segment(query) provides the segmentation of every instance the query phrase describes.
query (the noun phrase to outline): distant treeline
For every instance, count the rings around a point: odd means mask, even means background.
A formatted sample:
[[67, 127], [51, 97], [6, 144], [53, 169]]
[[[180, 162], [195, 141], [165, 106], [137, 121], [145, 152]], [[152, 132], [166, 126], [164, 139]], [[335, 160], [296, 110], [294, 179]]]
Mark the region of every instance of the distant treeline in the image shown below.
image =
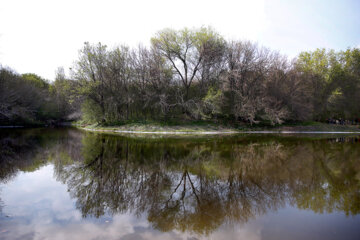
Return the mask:
[[[58, 122], [70, 120], [77, 118], [76, 114], [80, 101], [75, 102], [71, 102], [71, 98], [75, 95], [69, 91], [75, 91], [76, 85], [75, 81], [57, 79], [54, 83], [50, 83], [36, 74], [25, 74], [19, 75], [10, 69], [0, 67], [0, 125], [32, 125], [55, 124]], [[63, 99], [65, 95], [67, 99]], [[67, 89], [71, 87], [72, 90]]]
[[71, 70], [70, 76], [65, 76], [63, 68], [59, 68], [55, 81], [50, 84], [34, 74], [18, 75], [6, 69], [1, 69], [0, 95], [0, 119], [11, 122], [15, 119], [54, 120], [71, 120], [81, 118], [84, 122], [113, 124], [129, 120], [230, 120], [251, 123], [261, 123], [279, 124], [285, 121], [303, 121], [310, 120], [323, 121], [329, 118], [356, 119], [360, 118], [360, 49], [356, 48], [336, 52], [332, 50], [319, 49], [312, 52], [303, 52], [292, 61], [276, 52], [247, 41], [225, 41], [223, 37], [210, 28], [188, 29], [177, 30], [167, 29], [160, 31], [152, 38], [150, 47], [139, 46], [136, 50], [123, 45], [109, 50], [105, 45], [85, 43], [76, 62]]

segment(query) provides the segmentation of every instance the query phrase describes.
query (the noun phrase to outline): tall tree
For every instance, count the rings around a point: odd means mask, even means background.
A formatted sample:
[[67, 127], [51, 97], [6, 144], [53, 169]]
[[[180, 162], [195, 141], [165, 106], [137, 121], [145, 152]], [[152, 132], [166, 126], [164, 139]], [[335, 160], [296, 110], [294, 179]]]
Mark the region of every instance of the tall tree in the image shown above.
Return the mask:
[[92, 45], [85, 41], [83, 49], [79, 51], [80, 56], [78, 61], [76, 62], [74, 70], [74, 77], [79, 83], [79, 92], [89, 98], [93, 104], [100, 108], [101, 116], [99, 116], [101, 122], [105, 122], [105, 84], [106, 71], [107, 71], [106, 63], [107, 55], [106, 46], [99, 43], [96, 45]]
[[[185, 90], [185, 101], [189, 100], [189, 91], [191, 86], [195, 79], [206, 81], [206, 76], [209, 72], [212, 66], [221, 55], [224, 48], [224, 41], [222, 37], [212, 29], [203, 27], [203, 28], [191, 30], [186, 28], [179, 31], [176, 31], [172, 29], [166, 29], [158, 32], [156, 37], [152, 38], [152, 44], [155, 48], [159, 49], [162, 55], [169, 61], [173, 68], [176, 75], [181, 82]], [[196, 76], [202, 71], [202, 76]]]

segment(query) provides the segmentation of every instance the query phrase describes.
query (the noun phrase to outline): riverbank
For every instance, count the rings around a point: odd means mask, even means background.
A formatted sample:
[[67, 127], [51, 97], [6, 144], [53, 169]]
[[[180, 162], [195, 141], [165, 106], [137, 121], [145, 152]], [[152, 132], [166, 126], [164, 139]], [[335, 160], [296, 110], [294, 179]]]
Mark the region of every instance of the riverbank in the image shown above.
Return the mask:
[[196, 122], [194, 123], [187, 123], [172, 125], [174, 124], [154, 123], [131, 123], [115, 126], [103, 126], [95, 124], [91, 125], [75, 125], [75, 126], [84, 130], [98, 132], [108, 132], [130, 134], [171, 134], [175, 135], [182, 134], [194, 135], [201, 134], [224, 134], [247, 133], [326, 133], [360, 133], [360, 127], [355, 125], [339, 125], [314, 122], [309, 123], [287, 124], [276, 126], [238, 125], [207, 123], [209, 122]]

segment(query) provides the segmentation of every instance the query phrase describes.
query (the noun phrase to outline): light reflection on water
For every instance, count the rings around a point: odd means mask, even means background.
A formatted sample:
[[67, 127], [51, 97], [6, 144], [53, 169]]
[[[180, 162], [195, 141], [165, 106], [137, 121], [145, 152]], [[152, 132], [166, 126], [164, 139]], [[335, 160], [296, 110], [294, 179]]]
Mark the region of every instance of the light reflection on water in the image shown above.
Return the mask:
[[53, 130], [36, 130], [1, 131], [0, 197], [3, 211], [0, 215], [0, 239], [251, 239], [360, 239], [360, 216], [360, 144], [357, 137], [347, 138], [337, 141], [332, 138], [316, 138], [265, 136], [247, 136], [188, 139], [158, 139], [154, 140], [134, 139], [108, 135], [85, 133], [73, 129]]

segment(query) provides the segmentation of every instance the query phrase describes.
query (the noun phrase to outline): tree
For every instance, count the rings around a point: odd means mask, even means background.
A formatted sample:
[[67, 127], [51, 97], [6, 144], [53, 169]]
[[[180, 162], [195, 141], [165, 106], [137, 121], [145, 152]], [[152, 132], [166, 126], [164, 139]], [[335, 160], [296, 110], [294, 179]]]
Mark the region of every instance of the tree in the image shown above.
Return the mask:
[[79, 113], [80, 105], [80, 96], [76, 93], [77, 86], [77, 82], [70, 79], [65, 75], [64, 67], [59, 67], [56, 72], [55, 80], [50, 86], [50, 91], [56, 103], [57, 107], [57, 112], [60, 119], [65, 120], [78, 120], [82, 114]]
[[270, 77], [274, 71], [277, 71], [281, 65], [275, 66], [278, 63], [283, 61], [279, 55], [264, 48], [258, 48], [257, 45], [247, 42], [233, 42], [228, 45], [226, 60], [227, 71], [224, 75], [224, 83], [223, 87], [228, 100], [227, 104], [231, 115], [237, 119], [241, 119], [252, 124], [257, 123], [261, 120], [267, 120], [273, 123], [282, 123], [289, 113], [284, 106], [283, 102], [269, 91], [271, 84]]
[[145, 116], [149, 113], [152, 118], [156, 118], [157, 115], [162, 115], [167, 119], [172, 108], [175, 107], [174, 100], [171, 91], [173, 87], [172, 82], [173, 74], [171, 68], [162, 56], [159, 49], [153, 47], [149, 49], [139, 46], [137, 50], [133, 52], [133, 81], [136, 93], [139, 93], [136, 101], [139, 105], [139, 109], [141, 109]]
[[359, 83], [359, 71], [360, 67], [359, 60], [360, 59], [359, 50], [355, 48], [344, 51], [336, 52], [333, 50], [318, 49], [313, 52], [304, 52], [300, 54], [296, 63], [298, 72], [305, 78], [310, 80], [310, 82], [304, 82], [304, 84], [309, 84], [313, 90], [311, 95], [312, 95], [314, 114], [313, 118], [316, 120], [323, 120], [330, 117], [343, 118], [356, 118], [359, 110], [358, 98], [360, 90]]
[[96, 104], [100, 107], [101, 111], [101, 122], [105, 122], [105, 81], [107, 68], [106, 65], [107, 55], [106, 46], [99, 43], [96, 45], [91, 45], [86, 41], [82, 50], [79, 51], [80, 55], [79, 59], [76, 63], [73, 73], [74, 77], [79, 83], [79, 93], [89, 98]]
[[332, 77], [331, 79], [330, 75], [333, 65], [337, 63], [335, 59], [336, 57], [334, 51], [327, 51], [324, 49], [318, 49], [313, 52], [302, 52], [299, 56], [296, 63], [299, 71], [307, 78], [311, 80], [311, 86], [313, 90], [312, 96], [314, 113], [313, 119], [318, 120], [324, 120], [328, 115], [328, 101], [330, 96], [332, 92], [336, 89]]
[[165, 29], [157, 33], [156, 37], [151, 39], [153, 47], [159, 49], [160, 53], [167, 59], [173, 68], [178, 81], [180, 81], [185, 91], [184, 96], [184, 102], [188, 101], [190, 97], [190, 88], [194, 80], [201, 81], [204, 85], [209, 79], [210, 70], [222, 56], [225, 43], [220, 35], [210, 28], [203, 28], [192, 30], [185, 28], [179, 31], [176, 31], [172, 29]]
[[49, 84], [43, 79], [35, 74], [27, 74], [19, 75], [10, 69], [0, 68], [0, 121], [4, 124], [11, 124], [16, 123], [20, 124], [29, 123], [36, 123], [45, 122], [49, 120], [53, 120], [56, 117], [52, 108], [52, 100], [49, 94]]

